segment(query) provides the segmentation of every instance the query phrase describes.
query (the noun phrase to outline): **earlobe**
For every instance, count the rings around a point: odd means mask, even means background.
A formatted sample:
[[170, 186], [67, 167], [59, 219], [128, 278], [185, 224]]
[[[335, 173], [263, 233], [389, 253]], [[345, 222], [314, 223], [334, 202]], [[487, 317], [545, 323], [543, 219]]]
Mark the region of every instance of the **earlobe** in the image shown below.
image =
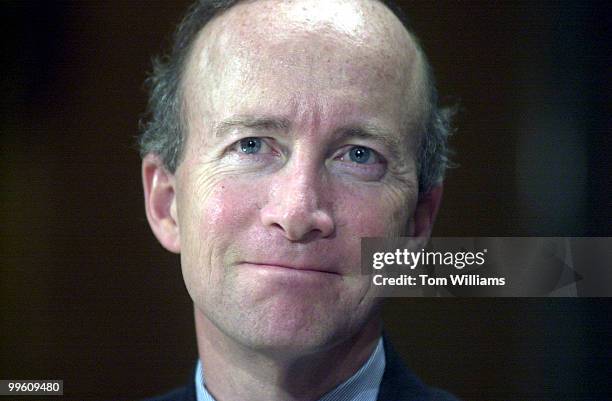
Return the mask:
[[432, 188], [426, 193], [420, 195], [412, 218], [409, 227], [409, 234], [413, 237], [421, 237], [427, 239], [430, 237], [439, 208], [441, 202], [443, 191], [443, 184], [438, 184]]
[[180, 239], [178, 222], [177, 218], [175, 188], [175, 176], [167, 170], [160, 157], [154, 154], [149, 154], [142, 160], [142, 175], [146, 213], [149, 224], [154, 234], [163, 247], [172, 252], [176, 253], [180, 253]]

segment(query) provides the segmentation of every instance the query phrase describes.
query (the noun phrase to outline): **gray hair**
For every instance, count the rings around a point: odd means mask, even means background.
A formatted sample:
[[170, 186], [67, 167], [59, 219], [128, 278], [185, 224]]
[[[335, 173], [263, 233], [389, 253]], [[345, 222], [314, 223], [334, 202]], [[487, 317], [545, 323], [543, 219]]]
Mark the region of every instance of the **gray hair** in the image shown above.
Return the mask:
[[[192, 4], [174, 34], [173, 46], [168, 54], [153, 60], [153, 71], [146, 81], [149, 91], [149, 100], [146, 117], [141, 123], [141, 134], [138, 142], [142, 158], [151, 153], [159, 155], [168, 171], [174, 173], [180, 162], [184, 144], [186, 130], [182, 115], [181, 80], [191, 48], [197, 35], [214, 16], [230, 8], [243, 0], [200, 0]], [[442, 182], [446, 169], [449, 165], [449, 153], [448, 138], [452, 132], [451, 121], [454, 109], [439, 107], [435, 80], [430, 66], [413, 33], [408, 20], [400, 7], [395, 4], [393, 0], [379, 0], [387, 6], [399, 19], [414, 39], [425, 61], [428, 104], [427, 111], [423, 124], [424, 131], [421, 137], [417, 163], [420, 193], [426, 193], [434, 186]]]

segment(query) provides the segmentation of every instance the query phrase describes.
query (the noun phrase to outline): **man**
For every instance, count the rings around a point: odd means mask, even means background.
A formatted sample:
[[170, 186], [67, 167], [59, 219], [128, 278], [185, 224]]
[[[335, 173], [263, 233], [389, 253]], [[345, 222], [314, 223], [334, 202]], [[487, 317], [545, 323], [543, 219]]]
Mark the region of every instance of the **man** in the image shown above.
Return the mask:
[[180, 254], [183, 276], [194, 305], [199, 360], [193, 383], [158, 400], [435, 400], [455, 399], [446, 393], [428, 388], [407, 370], [381, 335], [380, 302], [369, 277], [360, 272], [360, 237], [429, 236], [441, 197], [441, 181], [445, 165], [447, 125], [438, 107], [425, 55], [390, 6], [375, 0], [261, 0], [257, 1], [203, 1], [193, 6], [177, 31], [174, 50], [166, 63], [158, 63], [152, 79], [151, 118], [141, 138], [146, 215], [154, 233], [165, 249]]

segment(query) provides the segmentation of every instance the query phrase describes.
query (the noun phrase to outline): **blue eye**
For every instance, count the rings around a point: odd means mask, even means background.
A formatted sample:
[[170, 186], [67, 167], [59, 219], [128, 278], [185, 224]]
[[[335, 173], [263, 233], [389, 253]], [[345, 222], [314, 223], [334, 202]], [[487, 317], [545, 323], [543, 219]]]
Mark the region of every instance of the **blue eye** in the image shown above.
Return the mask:
[[250, 137], [240, 140], [240, 148], [243, 153], [248, 154], [255, 154], [259, 152], [262, 146], [262, 140], [259, 138]]
[[366, 164], [371, 163], [370, 159], [371, 159], [372, 152], [370, 149], [360, 146], [354, 146], [349, 152], [350, 160], [356, 163], [362, 164]]

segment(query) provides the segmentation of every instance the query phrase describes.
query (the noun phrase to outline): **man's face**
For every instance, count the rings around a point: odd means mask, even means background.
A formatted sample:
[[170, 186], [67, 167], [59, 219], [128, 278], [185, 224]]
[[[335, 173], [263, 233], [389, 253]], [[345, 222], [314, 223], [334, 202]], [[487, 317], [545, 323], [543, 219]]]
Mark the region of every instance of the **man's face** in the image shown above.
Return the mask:
[[422, 110], [421, 60], [409, 36], [388, 9], [376, 2], [293, 2], [264, 1], [236, 5], [208, 25], [195, 43], [183, 82], [184, 111], [188, 127], [184, 156], [175, 176], [175, 211], [180, 237], [181, 263], [186, 284], [198, 312], [224, 333], [244, 345], [266, 349], [316, 350], [357, 332], [371, 317], [376, 304], [370, 278], [360, 273], [360, 238], [405, 235], [418, 198], [415, 150], [418, 140], [416, 131]]

